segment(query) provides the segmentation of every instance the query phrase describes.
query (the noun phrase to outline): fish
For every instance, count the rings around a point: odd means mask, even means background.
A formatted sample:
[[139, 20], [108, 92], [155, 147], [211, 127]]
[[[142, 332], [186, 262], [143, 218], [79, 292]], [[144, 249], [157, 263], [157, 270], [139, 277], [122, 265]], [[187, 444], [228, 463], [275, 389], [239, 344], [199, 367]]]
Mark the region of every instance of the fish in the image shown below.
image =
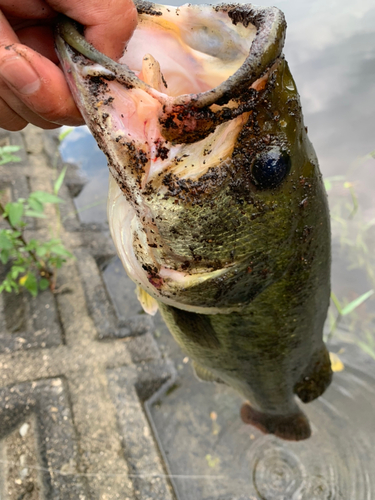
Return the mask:
[[296, 397], [305, 404], [321, 396], [332, 381], [330, 358], [323, 340], [323, 329], [330, 298], [330, 228], [327, 198], [317, 159], [305, 127], [297, 88], [283, 54], [286, 26], [284, 14], [277, 8], [235, 4], [166, 6], [142, 1], [137, 3], [138, 26], [118, 63], [101, 54], [84, 39], [83, 28], [63, 18], [57, 28], [56, 45], [63, 69], [77, 104], [96, 141], [107, 157], [110, 174], [108, 217], [112, 237], [125, 270], [137, 286], [138, 297], [149, 314], [159, 311], [176, 341], [192, 360], [198, 379], [224, 383], [238, 391], [245, 400], [240, 412], [243, 422], [282, 439], [299, 441], [311, 436], [311, 426]]

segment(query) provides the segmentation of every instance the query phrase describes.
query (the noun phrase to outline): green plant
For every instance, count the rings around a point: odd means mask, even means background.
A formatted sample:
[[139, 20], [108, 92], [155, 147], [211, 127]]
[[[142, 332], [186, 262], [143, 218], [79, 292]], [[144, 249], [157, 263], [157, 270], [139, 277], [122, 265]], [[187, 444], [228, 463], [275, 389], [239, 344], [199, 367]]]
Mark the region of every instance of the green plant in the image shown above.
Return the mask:
[[[0, 200], [0, 215], [7, 223], [9, 228], [0, 230], [0, 261], [10, 268], [0, 286], [0, 292], [19, 292], [20, 288], [25, 288], [35, 297], [39, 291], [49, 287], [54, 291], [56, 279], [56, 272], [68, 258], [72, 257], [71, 253], [66, 249], [59, 238], [52, 238], [47, 241], [40, 241], [32, 238], [28, 242], [25, 238], [24, 232], [28, 224], [26, 217], [46, 218], [44, 211], [45, 204], [50, 203], [57, 206], [64, 201], [57, 196], [63, 181], [67, 169], [63, 169], [54, 184], [53, 193], [38, 191], [32, 192], [27, 199], [20, 198], [15, 202], [9, 202], [4, 205]], [[3, 148], [0, 148], [0, 162], [5, 159], [4, 163], [18, 160], [10, 154], [21, 148], [13, 145], [11, 152], [8, 145]]]
[[21, 160], [21, 158], [12, 154], [12, 153], [17, 152], [20, 148], [19, 146], [15, 146], [10, 145], [6, 146], [0, 147], [0, 165], [1, 165], [12, 162], [17, 162]]
[[329, 340], [336, 329], [341, 319], [351, 313], [363, 303], [370, 297], [375, 293], [372, 289], [358, 297], [345, 306], [342, 305], [334, 293], [335, 292], [331, 292], [331, 298], [337, 310], [337, 316], [332, 325], [332, 327], [327, 340]]
[[[373, 250], [375, 239], [375, 219], [370, 217], [373, 211], [368, 198], [362, 196], [369, 188], [364, 184], [373, 165], [375, 150], [353, 162], [345, 175], [332, 176], [325, 179], [325, 186], [330, 198], [331, 224], [333, 241], [336, 252], [336, 272], [339, 277], [337, 283], [334, 278], [334, 292], [331, 296], [331, 306], [329, 310], [330, 330], [326, 340], [331, 340], [333, 335], [345, 342], [356, 344], [365, 352], [375, 358], [375, 337], [374, 333], [375, 323], [374, 301], [375, 279], [375, 258]], [[368, 288], [368, 292], [361, 294], [360, 288]], [[359, 306], [368, 300], [367, 305]], [[348, 283], [353, 283], [349, 289]]]

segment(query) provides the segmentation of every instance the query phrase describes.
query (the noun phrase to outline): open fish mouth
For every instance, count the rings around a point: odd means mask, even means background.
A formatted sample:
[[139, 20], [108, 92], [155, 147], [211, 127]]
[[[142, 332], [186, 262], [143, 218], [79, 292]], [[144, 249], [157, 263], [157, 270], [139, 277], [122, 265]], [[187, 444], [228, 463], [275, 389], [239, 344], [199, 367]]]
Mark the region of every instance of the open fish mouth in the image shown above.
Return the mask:
[[[56, 43], [66, 76], [81, 112], [101, 148], [107, 155], [112, 176], [108, 208], [111, 231], [121, 259], [130, 277], [153, 297], [168, 304], [203, 313], [229, 312], [242, 307], [267, 284], [267, 279], [244, 295], [233, 290], [229, 302], [221, 290], [223, 281], [235, 288], [236, 275], [249, 267], [255, 255], [249, 257], [243, 249], [235, 253], [226, 244], [224, 235], [233, 229], [221, 222], [223, 235], [205, 229], [202, 219], [196, 221], [196, 230], [206, 232], [206, 243], [194, 241], [177, 229], [189, 208], [201, 205], [201, 217], [210, 217], [207, 201], [221, 203], [220, 192], [233, 174], [233, 153], [238, 146], [238, 138], [263, 95], [268, 82], [276, 68], [283, 62], [281, 55], [286, 27], [283, 14], [277, 8], [261, 8], [250, 5], [191, 6], [173, 7], [139, 2], [139, 25], [120, 62], [116, 63], [97, 51], [87, 43], [75, 25], [67, 20], [60, 23]], [[279, 162], [280, 146], [273, 141], [268, 149], [275, 157], [274, 164]], [[287, 157], [279, 173], [283, 179], [289, 169]], [[275, 262], [275, 271], [279, 276], [283, 270]], [[253, 265], [256, 275], [262, 264]], [[258, 175], [258, 187], [262, 187], [262, 176]], [[210, 225], [218, 223], [213, 216]]]

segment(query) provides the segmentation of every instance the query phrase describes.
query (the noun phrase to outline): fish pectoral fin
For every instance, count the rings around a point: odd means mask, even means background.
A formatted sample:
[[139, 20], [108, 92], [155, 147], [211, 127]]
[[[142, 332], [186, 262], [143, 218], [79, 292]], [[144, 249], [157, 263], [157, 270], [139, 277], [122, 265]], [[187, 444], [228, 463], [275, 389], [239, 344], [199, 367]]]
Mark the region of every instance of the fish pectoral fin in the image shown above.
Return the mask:
[[161, 308], [162, 314], [168, 325], [173, 325], [171, 331], [178, 341], [180, 339], [183, 345], [188, 345], [195, 349], [202, 347], [206, 349], [220, 349], [220, 342], [212, 325], [209, 316], [180, 309], [162, 304]]
[[155, 315], [158, 309], [158, 302], [146, 292], [139, 286], [137, 286], [136, 290], [136, 294], [138, 299], [142, 306], [145, 312], [153, 316]]
[[241, 406], [241, 418], [244, 423], [252, 425], [264, 433], [269, 434], [273, 434], [285, 440], [294, 441], [304, 440], [311, 436], [311, 429], [307, 418], [301, 410], [294, 413], [282, 415], [265, 413], [254, 409], [250, 404], [246, 402]]
[[210, 382], [223, 383], [225, 382], [210, 371], [210, 370], [193, 361], [192, 363], [196, 377], [201, 381]]
[[332, 378], [332, 373], [330, 357], [325, 345], [320, 350], [316, 351], [312, 356], [310, 361], [307, 367], [303, 373], [299, 381], [294, 385], [294, 393], [305, 403], [312, 401], [322, 395], [331, 382]]

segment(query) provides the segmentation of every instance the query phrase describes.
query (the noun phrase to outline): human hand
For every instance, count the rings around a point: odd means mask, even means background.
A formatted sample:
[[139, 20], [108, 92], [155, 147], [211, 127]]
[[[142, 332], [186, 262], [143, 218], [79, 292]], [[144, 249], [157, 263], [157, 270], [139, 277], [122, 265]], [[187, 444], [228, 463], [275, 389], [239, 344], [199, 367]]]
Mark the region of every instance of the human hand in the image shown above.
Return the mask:
[[74, 126], [83, 124], [83, 120], [75, 104], [61, 69], [54, 49], [53, 22], [58, 13], [63, 13], [85, 26], [85, 38], [99, 50], [113, 59], [117, 59], [121, 56], [126, 43], [130, 38], [137, 22], [137, 12], [132, 0], [51, 0], [0, 0], [0, 127], [11, 131], [23, 129], [27, 124], [31, 123], [45, 129], [55, 128], [61, 125], [70, 125]]

